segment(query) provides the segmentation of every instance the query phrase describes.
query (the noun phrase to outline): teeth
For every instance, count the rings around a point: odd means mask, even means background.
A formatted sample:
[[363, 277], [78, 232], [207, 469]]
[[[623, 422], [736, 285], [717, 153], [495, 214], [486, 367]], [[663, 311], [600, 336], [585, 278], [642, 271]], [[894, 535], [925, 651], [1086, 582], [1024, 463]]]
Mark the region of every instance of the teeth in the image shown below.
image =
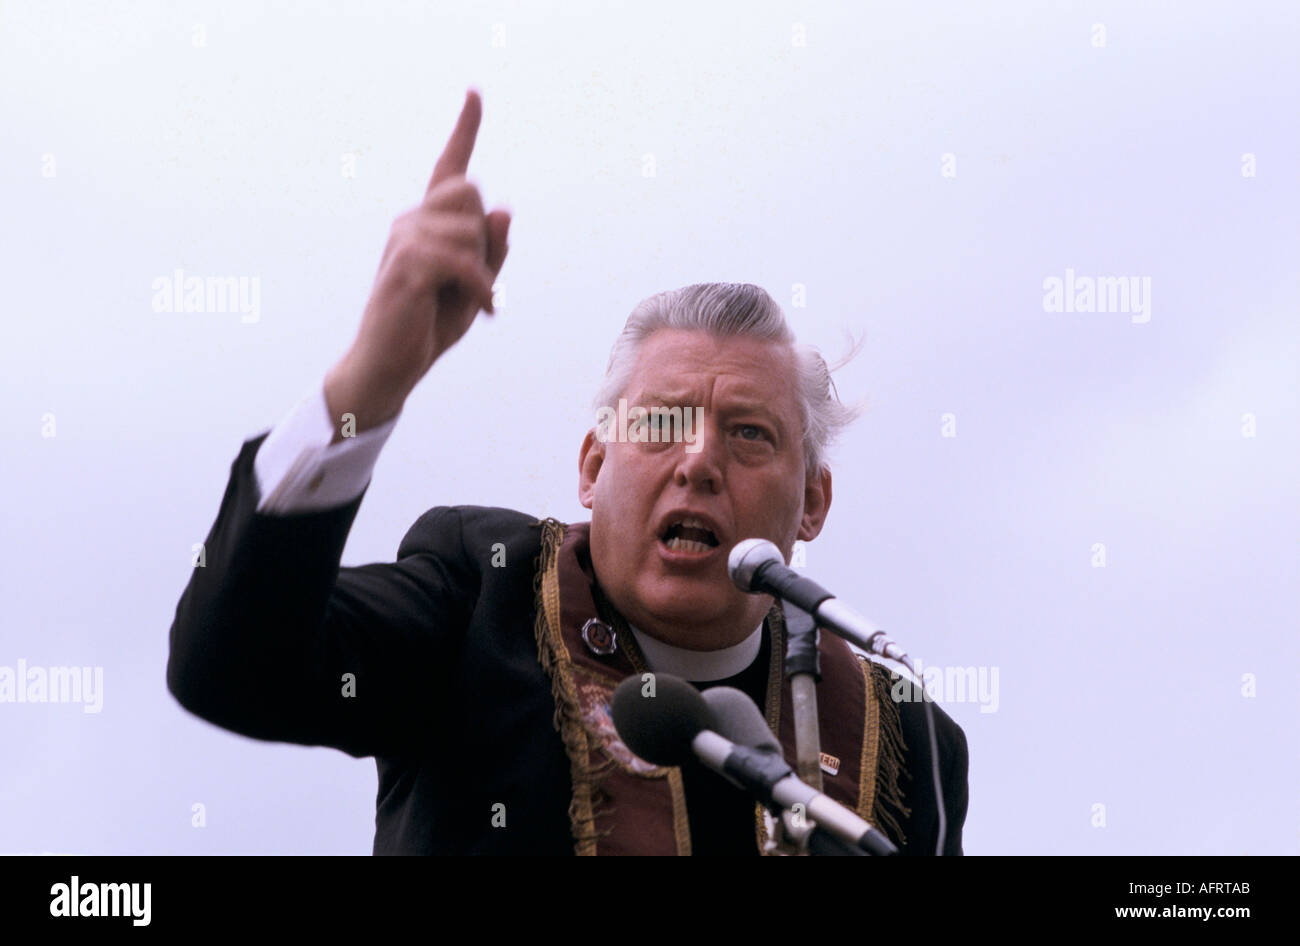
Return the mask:
[[705, 529], [709, 528], [706, 523], [699, 519], [694, 517], [688, 517], [675, 524], [685, 527], [691, 527]]
[[[670, 550], [677, 551], [683, 551], [695, 553], [711, 551], [712, 547], [705, 543], [689, 540], [679, 537], [674, 537], [665, 543]], [[683, 523], [688, 525], [691, 523]]]

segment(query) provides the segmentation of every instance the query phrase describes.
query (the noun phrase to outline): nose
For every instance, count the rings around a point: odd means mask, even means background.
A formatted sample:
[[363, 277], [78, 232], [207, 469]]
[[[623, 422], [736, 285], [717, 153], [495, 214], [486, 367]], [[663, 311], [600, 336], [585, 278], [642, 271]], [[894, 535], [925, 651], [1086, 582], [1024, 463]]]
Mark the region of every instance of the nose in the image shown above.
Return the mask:
[[722, 490], [725, 443], [710, 424], [702, 423], [696, 427], [694, 443], [683, 442], [675, 446], [678, 456], [674, 479], [676, 485], [715, 494]]

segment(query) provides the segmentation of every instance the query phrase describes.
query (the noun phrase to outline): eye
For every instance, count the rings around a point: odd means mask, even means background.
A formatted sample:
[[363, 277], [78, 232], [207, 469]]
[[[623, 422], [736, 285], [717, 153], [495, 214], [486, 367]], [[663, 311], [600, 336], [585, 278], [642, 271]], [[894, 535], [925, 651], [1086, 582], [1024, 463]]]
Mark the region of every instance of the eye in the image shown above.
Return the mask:
[[772, 439], [765, 429], [757, 425], [749, 424], [743, 424], [737, 426], [736, 430], [740, 433], [741, 438], [750, 441], [756, 441], [763, 438]]

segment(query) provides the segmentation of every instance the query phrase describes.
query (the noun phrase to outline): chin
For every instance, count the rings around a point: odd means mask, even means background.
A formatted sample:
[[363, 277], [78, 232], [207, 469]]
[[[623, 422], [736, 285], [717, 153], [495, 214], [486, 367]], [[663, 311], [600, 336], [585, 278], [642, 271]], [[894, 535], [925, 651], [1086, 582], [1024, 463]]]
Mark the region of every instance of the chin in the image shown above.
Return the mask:
[[710, 626], [735, 616], [734, 603], [728, 600], [729, 596], [711, 588], [703, 588], [697, 583], [671, 582], [647, 589], [639, 596], [643, 606], [655, 619], [681, 627]]

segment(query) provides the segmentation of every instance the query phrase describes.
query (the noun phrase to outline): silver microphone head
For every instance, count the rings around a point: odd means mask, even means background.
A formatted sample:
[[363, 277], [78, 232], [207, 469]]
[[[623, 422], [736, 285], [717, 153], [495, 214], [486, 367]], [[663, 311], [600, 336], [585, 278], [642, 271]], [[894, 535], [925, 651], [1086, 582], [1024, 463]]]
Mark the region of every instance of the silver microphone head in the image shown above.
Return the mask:
[[712, 713], [715, 732], [739, 745], [781, 754], [782, 750], [761, 712], [751, 698], [743, 692], [733, 688], [722, 686], [716, 686], [703, 691], [703, 696]]
[[731, 550], [728, 561], [728, 570], [733, 581], [739, 589], [748, 593], [757, 593], [752, 586], [753, 577], [760, 567], [771, 562], [777, 562], [784, 565], [785, 559], [776, 545], [768, 540], [759, 538], [753, 538], [739, 541]]

